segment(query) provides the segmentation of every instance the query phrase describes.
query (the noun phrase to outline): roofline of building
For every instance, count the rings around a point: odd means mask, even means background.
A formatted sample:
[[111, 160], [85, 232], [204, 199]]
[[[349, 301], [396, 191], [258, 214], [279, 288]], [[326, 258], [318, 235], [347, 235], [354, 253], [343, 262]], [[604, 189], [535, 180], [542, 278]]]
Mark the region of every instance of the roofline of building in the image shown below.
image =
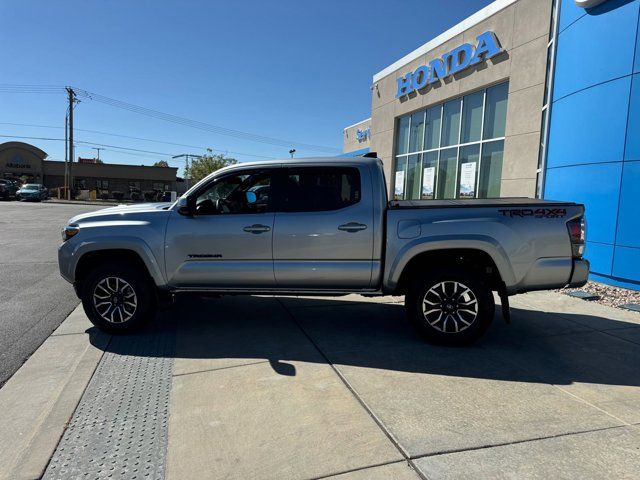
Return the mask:
[[45, 158], [49, 155], [39, 148], [33, 145], [24, 142], [18, 141], [7, 141], [9, 142], [0, 143], [0, 150], [3, 150], [11, 148], [22, 148], [29, 151], [39, 157]]
[[503, 9], [519, 0], [496, 0], [451, 28], [429, 41], [377, 73], [373, 75], [373, 83], [375, 83], [419, 57], [425, 54], [456, 36], [472, 27]]
[[343, 131], [361, 124], [367, 122], [367, 121], [371, 121], [371, 117], [368, 118], [363, 120], [362, 120], [346, 127], [344, 127]]
[[[125, 167], [142, 168], [149, 168], [172, 169], [177, 171], [180, 168], [170, 166], [166, 167], [162, 166], [155, 166], [124, 164], [120, 164], [107, 162], [97, 163], [84, 163], [75, 161], [77, 162], [73, 162], [73, 165], [94, 165], [102, 167], [103, 166]], [[65, 160], [50, 159], [46, 159], [42, 162], [61, 163], [65, 163]]]

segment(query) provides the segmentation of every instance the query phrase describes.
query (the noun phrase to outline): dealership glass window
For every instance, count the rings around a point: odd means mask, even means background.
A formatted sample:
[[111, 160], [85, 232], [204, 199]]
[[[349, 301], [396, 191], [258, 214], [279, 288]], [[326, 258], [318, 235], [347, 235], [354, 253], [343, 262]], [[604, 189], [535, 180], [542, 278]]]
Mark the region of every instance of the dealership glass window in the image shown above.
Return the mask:
[[480, 139], [482, 124], [484, 92], [482, 91], [465, 96], [463, 102], [462, 125], [462, 132], [461, 143], [467, 143], [481, 140]]
[[486, 94], [486, 103], [484, 119], [484, 126], [483, 139], [489, 139], [493, 138], [504, 137], [505, 132], [508, 88], [508, 83], [504, 83], [487, 89]]
[[482, 150], [481, 165], [478, 190], [478, 198], [498, 198], [500, 195], [500, 188], [503, 160], [504, 144], [504, 140], [492, 142], [487, 142], [482, 145]]
[[442, 137], [441, 146], [450, 146], [459, 143], [460, 111], [461, 99], [457, 99], [445, 103], [443, 109], [443, 119], [444, 117], [442, 132]]
[[499, 197], [506, 118], [508, 83], [502, 83], [399, 118], [396, 144], [393, 199], [438, 199]]
[[415, 113], [411, 116], [410, 127], [409, 151], [420, 151], [423, 144], [424, 130], [424, 123], [425, 111]]
[[421, 155], [410, 155], [407, 160], [406, 185], [405, 189], [406, 195], [410, 198], [420, 198], [421, 181]]
[[394, 200], [401, 200], [405, 198], [404, 191], [405, 193], [405, 180], [407, 167], [407, 163], [408, 157], [404, 156], [398, 159], [396, 165], [396, 169], [394, 177], [394, 194], [393, 196]]
[[467, 145], [469, 146], [460, 147], [459, 158], [459, 168], [457, 186], [459, 198], [476, 198], [478, 166], [480, 154], [480, 144]]
[[410, 117], [406, 116], [401, 118], [398, 125], [397, 138], [396, 150], [397, 154], [407, 153], [408, 149], [409, 133]]
[[441, 199], [451, 199], [456, 198], [456, 175], [457, 163], [458, 147], [453, 147], [455, 148], [445, 149], [440, 151], [438, 174], [436, 198]]
[[428, 150], [440, 147], [440, 137], [442, 114], [442, 106], [440, 106], [433, 107], [426, 110], [426, 131], [424, 149]]
[[438, 165], [439, 151], [432, 151], [423, 153], [421, 193], [420, 199], [426, 200], [435, 198], [435, 193], [436, 187], [435, 182]]

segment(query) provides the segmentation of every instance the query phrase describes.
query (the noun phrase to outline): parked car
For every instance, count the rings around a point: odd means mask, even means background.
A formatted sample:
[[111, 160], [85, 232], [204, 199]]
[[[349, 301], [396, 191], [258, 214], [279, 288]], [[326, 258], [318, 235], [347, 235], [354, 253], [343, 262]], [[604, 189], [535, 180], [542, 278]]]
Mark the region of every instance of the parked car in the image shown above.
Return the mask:
[[41, 201], [49, 198], [48, 189], [41, 184], [25, 184], [17, 191], [16, 198], [20, 200], [31, 201]]
[[192, 292], [219, 294], [276, 294], [333, 295], [355, 293], [370, 295], [405, 295], [406, 315], [428, 341], [444, 344], [468, 344], [483, 335], [494, 317], [494, 290], [501, 297], [504, 316], [508, 318], [508, 296], [529, 291], [584, 286], [590, 265], [583, 257], [585, 238], [584, 206], [574, 203], [527, 199], [505, 199], [388, 201], [382, 162], [373, 158], [355, 157], [280, 161], [235, 165], [219, 170], [195, 185], [174, 204], [152, 204], [115, 207], [73, 217], [63, 229], [63, 242], [58, 251], [61, 276], [74, 285], [89, 319], [98, 327], [108, 332], [130, 332], [154, 316], [158, 303], [177, 294]]
[[9, 200], [16, 197], [16, 194], [20, 186], [14, 180], [8, 179], [0, 179], [0, 199], [5, 200]]

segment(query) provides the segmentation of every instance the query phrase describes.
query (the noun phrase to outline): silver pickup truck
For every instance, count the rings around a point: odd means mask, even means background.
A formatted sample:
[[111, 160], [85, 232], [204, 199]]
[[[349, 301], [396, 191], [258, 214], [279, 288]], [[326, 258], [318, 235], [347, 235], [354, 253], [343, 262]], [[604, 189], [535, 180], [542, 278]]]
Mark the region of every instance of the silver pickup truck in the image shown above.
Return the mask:
[[382, 162], [376, 158], [354, 157], [275, 161], [236, 165], [219, 170], [198, 183], [173, 204], [149, 204], [115, 207], [73, 217], [63, 229], [63, 242], [59, 249], [60, 274], [74, 285], [90, 320], [98, 327], [109, 332], [132, 332], [154, 316], [157, 307], [180, 293], [223, 294], [334, 295], [353, 293], [368, 295], [405, 295], [406, 311], [410, 320], [431, 343], [468, 344], [484, 334], [494, 315], [494, 290], [499, 296], [508, 319], [508, 296], [527, 291], [582, 286], [588, 278], [589, 263], [582, 258], [585, 238], [584, 206], [578, 204], [526, 199], [388, 201]]

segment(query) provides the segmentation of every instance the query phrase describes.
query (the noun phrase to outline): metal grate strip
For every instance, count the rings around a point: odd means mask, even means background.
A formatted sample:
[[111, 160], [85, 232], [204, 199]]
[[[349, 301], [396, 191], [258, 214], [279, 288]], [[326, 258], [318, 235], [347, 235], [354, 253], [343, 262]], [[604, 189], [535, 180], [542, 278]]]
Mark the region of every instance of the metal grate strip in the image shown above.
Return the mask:
[[164, 479], [169, 407], [175, 336], [173, 332], [150, 332], [131, 336], [114, 336], [82, 398], [51, 460], [43, 478], [48, 480], [76, 478], [89, 479], [123, 478], [130, 479]]

